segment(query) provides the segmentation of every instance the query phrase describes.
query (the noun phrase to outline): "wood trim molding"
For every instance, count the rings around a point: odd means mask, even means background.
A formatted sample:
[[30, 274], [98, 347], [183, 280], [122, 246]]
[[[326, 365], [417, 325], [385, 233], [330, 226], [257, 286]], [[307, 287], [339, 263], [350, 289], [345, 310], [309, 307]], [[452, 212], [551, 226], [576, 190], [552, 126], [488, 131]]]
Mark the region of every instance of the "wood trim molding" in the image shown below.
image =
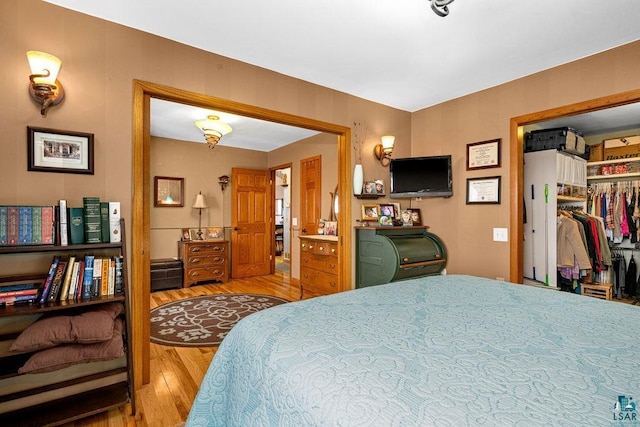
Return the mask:
[[338, 135], [338, 175], [339, 189], [339, 202], [340, 210], [338, 216], [339, 239], [340, 279], [344, 290], [350, 289], [345, 285], [351, 282], [351, 248], [352, 232], [348, 226], [351, 222], [351, 211], [349, 178], [351, 167], [350, 128], [344, 126], [280, 112], [227, 100], [211, 96], [138, 80], [133, 80], [133, 146], [132, 150], [133, 188], [131, 246], [131, 271], [133, 318], [132, 334], [134, 385], [136, 390], [150, 381], [150, 342], [149, 338], [150, 318], [150, 281], [148, 272], [150, 264], [150, 160], [150, 98], [157, 98], [269, 121]]
[[511, 237], [510, 244], [510, 281], [514, 283], [523, 283], [523, 253], [524, 243], [522, 237], [524, 233], [523, 214], [524, 186], [524, 143], [523, 126], [549, 120], [581, 114], [634, 103], [640, 102], [640, 89], [598, 98], [561, 107], [546, 110], [512, 118], [510, 122], [510, 184], [511, 188], [510, 209], [511, 213], [510, 218]]

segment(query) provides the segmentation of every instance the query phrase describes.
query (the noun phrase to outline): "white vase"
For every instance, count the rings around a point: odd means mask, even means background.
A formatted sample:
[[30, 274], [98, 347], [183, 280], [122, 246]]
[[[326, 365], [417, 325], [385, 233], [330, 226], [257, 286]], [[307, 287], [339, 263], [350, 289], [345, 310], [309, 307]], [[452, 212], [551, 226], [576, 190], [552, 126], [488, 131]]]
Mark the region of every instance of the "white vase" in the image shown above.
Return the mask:
[[363, 186], [363, 169], [361, 164], [356, 164], [354, 169], [353, 180], [353, 191], [354, 195], [360, 195], [362, 194]]

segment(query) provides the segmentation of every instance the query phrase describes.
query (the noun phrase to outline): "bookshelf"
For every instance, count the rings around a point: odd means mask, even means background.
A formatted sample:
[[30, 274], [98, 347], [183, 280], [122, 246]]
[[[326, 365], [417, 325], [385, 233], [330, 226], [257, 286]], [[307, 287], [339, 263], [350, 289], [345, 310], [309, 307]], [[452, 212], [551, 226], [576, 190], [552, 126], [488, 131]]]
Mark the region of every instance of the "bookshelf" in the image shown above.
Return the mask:
[[[130, 405], [131, 415], [136, 414], [132, 369], [132, 355], [129, 340], [131, 336], [130, 307], [130, 291], [128, 282], [125, 228], [124, 220], [120, 219], [121, 243], [99, 243], [62, 246], [54, 245], [9, 246], [0, 247], [0, 256], [13, 257], [18, 264], [23, 253], [53, 255], [102, 253], [108, 256], [122, 256], [124, 260], [122, 268], [123, 293], [80, 300], [69, 300], [44, 303], [0, 306], [0, 424], [28, 426], [61, 425], [111, 409]], [[122, 337], [124, 355], [110, 360], [73, 364], [60, 370], [44, 373], [19, 374], [18, 370], [36, 351], [14, 352], [9, 349], [21, 332], [34, 322], [44, 316], [75, 316], [114, 302], [123, 303], [124, 310], [118, 317], [123, 320]], [[19, 280], [43, 280], [48, 273], [15, 275], [0, 277], [0, 286]]]

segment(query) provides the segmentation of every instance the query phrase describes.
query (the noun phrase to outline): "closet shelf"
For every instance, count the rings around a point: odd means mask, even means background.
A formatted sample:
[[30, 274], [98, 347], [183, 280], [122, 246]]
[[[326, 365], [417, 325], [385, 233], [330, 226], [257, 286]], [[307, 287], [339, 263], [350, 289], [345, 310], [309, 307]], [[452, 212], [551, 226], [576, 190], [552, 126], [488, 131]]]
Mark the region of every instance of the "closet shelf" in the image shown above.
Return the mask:
[[557, 201], [560, 202], [586, 202], [588, 198], [583, 197], [579, 197], [565, 196], [558, 195], [557, 197]]
[[602, 180], [611, 181], [621, 181], [633, 179], [640, 177], [640, 172], [635, 173], [612, 174], [602, 175], [587, 176], [587, 181], [604, 181]]

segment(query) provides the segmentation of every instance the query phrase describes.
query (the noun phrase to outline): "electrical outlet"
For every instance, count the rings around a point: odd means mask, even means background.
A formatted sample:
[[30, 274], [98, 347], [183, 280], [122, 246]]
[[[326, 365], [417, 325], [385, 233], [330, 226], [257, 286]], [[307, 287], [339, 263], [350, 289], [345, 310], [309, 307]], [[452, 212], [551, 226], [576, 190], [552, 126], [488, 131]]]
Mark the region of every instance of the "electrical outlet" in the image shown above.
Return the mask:
[[508, 229], [506, 228], [493, 228], [493, 239], [494, 241], [503, 242], [507, 242], [508, 240]]

